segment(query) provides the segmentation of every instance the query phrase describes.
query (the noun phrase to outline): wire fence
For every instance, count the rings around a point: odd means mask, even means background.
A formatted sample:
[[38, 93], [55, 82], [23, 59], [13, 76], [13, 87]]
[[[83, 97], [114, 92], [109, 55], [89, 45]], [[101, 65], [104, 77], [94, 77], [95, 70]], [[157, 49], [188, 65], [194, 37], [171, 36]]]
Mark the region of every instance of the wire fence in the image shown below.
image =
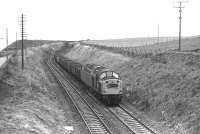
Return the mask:
[[168, 52], [173, 51], [177, 49], [176, 47], [167, 47], [163, 45], [157, 46], [150, 45], [146, 46], [127, 47], [108, 46], [103, 45], [93, 44], [81, 42], [82, 45], [85, 45], [94, 47], [105, 50], [111, 51], [115, 53], [119, 53], [130, 57], [139, 56], [146, 56], [157, 55], [159, 54]]

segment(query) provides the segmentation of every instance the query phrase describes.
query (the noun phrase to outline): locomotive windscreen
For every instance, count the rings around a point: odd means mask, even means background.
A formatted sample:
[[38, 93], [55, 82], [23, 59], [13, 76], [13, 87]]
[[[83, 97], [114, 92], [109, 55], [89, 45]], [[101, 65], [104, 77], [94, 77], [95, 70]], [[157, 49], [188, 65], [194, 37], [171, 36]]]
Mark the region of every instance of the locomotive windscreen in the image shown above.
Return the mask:
[[119, 78], [119, 75], [117, 73], [113, 72], [113, 76], [116, 78]]
[[108, 78], [113, 77], [119, 79], [119, 75], [117, 73], [113, 72], [104, 72], [100, 75], [100, 79], [103, 79], [107, 77]]

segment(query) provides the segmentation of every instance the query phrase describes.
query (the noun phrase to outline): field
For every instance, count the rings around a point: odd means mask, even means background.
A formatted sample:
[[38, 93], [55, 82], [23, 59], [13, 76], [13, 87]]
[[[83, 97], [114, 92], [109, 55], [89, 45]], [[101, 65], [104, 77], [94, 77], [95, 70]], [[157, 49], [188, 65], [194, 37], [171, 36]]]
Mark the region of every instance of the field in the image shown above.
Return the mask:
[[[99, 44], [107, 46], [122, 47], [132, 47], [141, 46], [148, 45], [157, 44], [158, 42], [158, 38], [156, 37], [148, 37], [146, 38], [132, 38], [120, 39], [116, 39], [100, 40], [91, 40], [85, 41], [83, 42], [94, 44]], [[160, 37], [159, 40], [160, 43], [164, 42], [173, 41], [171, 40], [176, 40], [179, 38], [175, 37]]]
[[[159, 43], [157, 42], [157, 38], [153, 37], [155, 38], [142, 38], [124, 39], [105, 40], [95, 40], [83, 41], [83, 43], [94, 45], [107, 48], [110, 48], [116, 52], [124, 53], [130, 56], [139, 55], [156, 54], [170, 51], [177, 50], [179, 47], [179, 42], [177, 37], [162, 37], [159, 39]], [[200, 37], [198, 36], [194, 37], [184, 37], [182, 40], [181, 50], [187, 51], [188, 50], [194, 50], [199, 49]]]

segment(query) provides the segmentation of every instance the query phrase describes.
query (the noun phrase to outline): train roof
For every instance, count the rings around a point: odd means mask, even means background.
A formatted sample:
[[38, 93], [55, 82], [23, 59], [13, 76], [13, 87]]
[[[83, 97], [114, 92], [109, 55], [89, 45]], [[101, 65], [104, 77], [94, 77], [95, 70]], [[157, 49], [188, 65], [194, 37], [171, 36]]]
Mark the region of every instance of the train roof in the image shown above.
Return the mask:
[[74, 62], [72, 60], [71, 65], [72, 66], [79, 68], [82, 68], [82, 65], [80, 63]]
[[56, 54], [56, 56], [58, 56], [63, 62], [70, 63], [72, 67], [73, 66], [78, 67], [78, 68], [82, 68], [82, 65], [81, 64], [70, 59], [60, 54]]
[[[95, 75], [99, 78], [102, 79], [107, 78], [109, 78], [107, 77], [112, 78], [110, 77], [120, 79], [119, 74], [103, 66], [95, 64], [88, 64], [84, 65], [85, 70], [93, 75]], [[57, 54], [57, 56], [58, 56], [63, 60], [71, 63], [72, 66], [75, 66], [79, 68], [80, 68], [84, 67], [79, 63], [69, 59], [68, 58], [63, 56], [64, 55]]]
[[120, 78], [119, 74], [114, 71], [111, 70], [103, 66], [94, 64], [86, 64], [86, 66], [85, 66], [89, 72], [101, 79], [100, 77], [104, 77], [107, 78], [109, 77], [112, 78], [110, 77], [115, 78], [120, 79]]
[[85, 66], [88, 71], [93, 74], [97, 74], [99, 72], [107, 70], [109, 70], [105, 67], [100, 65], [92, 64], [86, 64]]

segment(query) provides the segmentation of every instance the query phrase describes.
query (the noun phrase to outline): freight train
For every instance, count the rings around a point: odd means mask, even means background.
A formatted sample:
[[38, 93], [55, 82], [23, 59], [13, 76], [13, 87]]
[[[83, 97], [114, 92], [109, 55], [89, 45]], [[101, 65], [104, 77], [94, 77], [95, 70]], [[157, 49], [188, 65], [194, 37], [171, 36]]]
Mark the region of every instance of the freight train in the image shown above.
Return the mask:
[[101, 100], [104, 104], [109, 105], [117, 105], [121, 102], [122, 96], [122, 81], [118, 73], [115, 72], [105, 67], [99, 65], [93, 64], [89, 64], [83, 65], [77, 62], [70, 60], [58, 53], [55, 53], [54, 57], [56, 62], [65, 70], [73, 75], [78, 79], [80, 80], [89, 87], [90, 91], [92, 91], [99, 100]]

